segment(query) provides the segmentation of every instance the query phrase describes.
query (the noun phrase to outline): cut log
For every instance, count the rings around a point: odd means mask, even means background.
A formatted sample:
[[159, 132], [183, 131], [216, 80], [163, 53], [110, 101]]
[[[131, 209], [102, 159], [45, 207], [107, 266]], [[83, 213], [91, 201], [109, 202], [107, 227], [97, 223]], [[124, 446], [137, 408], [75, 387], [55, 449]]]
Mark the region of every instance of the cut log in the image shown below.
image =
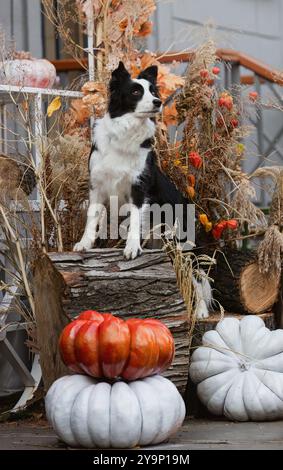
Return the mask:
[[244, 268], [240, 278], [240, 285], [241, 297], [248, 313], [260, 313], [266, 311], [274, 305], [278, 297], [280, 276], [275, 273], [261, 273], [257, 262], [254, 262]]
[[87, 309], [95, 309], [101, 312], [111, 312], [125, 319], [133, 317], [146, 318], [150, 317], [159, 319], [165, 323], [171, 331], [174, 338], [176, 351], [174, 362], [164, 375], [175, 383], [181, 393], [185, 391], [188, 373], [189, 347], [187, 312], [176, 283], [176, 275], [166, 254], [159, 250], [144, 250], [143, 256], [131, 261], [124, 261], [122, 249], [95, 249], [85, 253], [50, 253], [50, 258], [64, 279], [66, 286], [63, 302], [65, 312], [72, 317]]
[[280, 278], [275, 275], [260, 273], [257, 262], [256, 253], [250, 251], [246, 252], [238, 250], [227, 249], [222, 252], [217, 252], [216, 257], [216, 266], [211, 270], [210, 275], [214, 279], [213, 288], [213, 297], [222, 305], [225, 310], [242, 314], [252, 313], [256, 314], [265, 312], [272, 308], [278, 297], [280, 286]]
[[68, 324], [69, 320], [65, 314], [62, 305], [63, 292], [65, 288], [65, 284], [63, 278], [46, 255], [43, 255], [36, 260], [34, 268], [33, 285], [33, 289], [35, 300], [35, 307], [37, 334], [37, 340], [40, 352], [40, 362], [45, 391], [47, 391], [54, 381], [58, 378], [69, 373], [67, 369], [61, 360], [58, 345], [58, 339], [63, 328]]

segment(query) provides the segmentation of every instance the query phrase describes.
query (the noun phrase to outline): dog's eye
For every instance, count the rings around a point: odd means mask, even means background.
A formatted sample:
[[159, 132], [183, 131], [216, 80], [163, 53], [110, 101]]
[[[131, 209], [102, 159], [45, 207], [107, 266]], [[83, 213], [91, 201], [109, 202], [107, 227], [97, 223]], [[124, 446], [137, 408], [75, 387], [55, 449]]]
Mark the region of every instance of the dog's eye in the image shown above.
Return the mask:
[[138, 96], [140, 93], [140, 91], [138, 90], [133, 90], [132, 93], [133, 95]]

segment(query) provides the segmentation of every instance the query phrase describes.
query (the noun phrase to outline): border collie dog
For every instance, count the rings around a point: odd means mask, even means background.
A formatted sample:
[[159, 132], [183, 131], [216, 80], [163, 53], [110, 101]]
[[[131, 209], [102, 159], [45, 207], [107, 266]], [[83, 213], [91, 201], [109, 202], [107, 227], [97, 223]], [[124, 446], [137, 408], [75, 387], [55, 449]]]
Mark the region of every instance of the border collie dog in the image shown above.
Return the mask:
[[[159, 97], [157, 86], [157, 66], [151, 66], [141, 72], [137, 79], [133, 80], [121, 61], [118, 68], [113, 71], [110, 83], [110, 95], [108, 111], [103, 118], [97, 121], [94, 131], [94, 140], [89, 162], [90, 182], [89, 205], [85, 230], [81, 240], [74, 246], [74, 251], [83, 251], [91, 249], [99, 233], [98, 227], [101, 222], [103, 208], [109, 201], [110, 196], [118, 196], [119, 204], [130, 203], [130, 220], [124, 255], [126, 259], [133, 259], [142, 254], [140, 242], [141, 234], [141, 218], [145, 204], [172, 204], [188, 204], [188, 200], [178, 191], [173, 183], [158, 168], [152, 146], [155, 129], [155, 115], [161, 111], [162, 103]], [[204, 281], [196, 282], [202, 305], [198, 316], [208, 316], [207, 303], [203, 300], [204, 294], [202, 287]]]

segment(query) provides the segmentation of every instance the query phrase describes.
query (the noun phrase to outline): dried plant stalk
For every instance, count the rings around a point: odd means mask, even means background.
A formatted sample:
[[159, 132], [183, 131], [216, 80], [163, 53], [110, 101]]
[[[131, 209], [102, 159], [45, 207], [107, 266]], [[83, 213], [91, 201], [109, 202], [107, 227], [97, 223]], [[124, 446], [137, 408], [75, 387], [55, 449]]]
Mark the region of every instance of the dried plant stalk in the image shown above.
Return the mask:
[[281, 267], [283, 250], [283, 234], [279, 230], [277, 225], [271, 225], [266, 231], [263, 239], [260, 243], [257, 249], [258, 256], [258, 260], [260, 271], [264, 273], [275, 272], [279, 275], [281, 271]]
[[281, 272], [282, 257], [283, 251], [283, 232], [282, 234], [283, 226], [283, 171], [282, 167], [277, 166], [269, 167], [258, 168], [250, 177], [257, 177], [262, 178], [271, 177], [275, 185], [272, 200], [270, 207], [269, 226], [264, 236], [257, 249], [258, 255], [258, 260], [260, 271], [264, 273], [272, 272], [277, 274], [279, 276]]
[[[184, 301], [186, 305], [188, 318], [189, 330], [189, 345], [191, 346], [196, 319], [196, 313], [198, 304], [201, 300], [198, 295], [197, 288], [195, 290], [194, 279], [200, 280], [204, 277], [211, 282], [213, 282], [212, 278], [209, 277], [209, 269], [215, 264], [215, 260], [209, 256], [205, 255], [197, 255], [191, 251], [184, 252], [178, 242], [174, 233], [166, 233], [162, 238], [164, 245], [164, 249], [171, 261], [176, 274], [177, 284]], [[221, 313], [224, 313], [222, 307], [220, 306]]]

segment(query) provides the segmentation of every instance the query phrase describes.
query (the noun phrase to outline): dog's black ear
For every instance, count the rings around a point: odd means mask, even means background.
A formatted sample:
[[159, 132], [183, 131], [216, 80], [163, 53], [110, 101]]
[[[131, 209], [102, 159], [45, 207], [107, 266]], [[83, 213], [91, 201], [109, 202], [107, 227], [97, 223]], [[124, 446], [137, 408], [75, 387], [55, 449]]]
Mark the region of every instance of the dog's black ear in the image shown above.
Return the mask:
[[118, 66], [112, 73], [111, 81], [112, 79], [113, 81], [120, 80], [125, 80], [126, 78], [130, 78], [130, 74], [129, 73], [126, 69], [122, 61], [120, 61]]
[[153, 84], [155, 85], [157, 81], [158, 71], [158, 67], [155, 65], [153, 65], [147, 68], [139, 74], [138, 78], [147, 80]]

